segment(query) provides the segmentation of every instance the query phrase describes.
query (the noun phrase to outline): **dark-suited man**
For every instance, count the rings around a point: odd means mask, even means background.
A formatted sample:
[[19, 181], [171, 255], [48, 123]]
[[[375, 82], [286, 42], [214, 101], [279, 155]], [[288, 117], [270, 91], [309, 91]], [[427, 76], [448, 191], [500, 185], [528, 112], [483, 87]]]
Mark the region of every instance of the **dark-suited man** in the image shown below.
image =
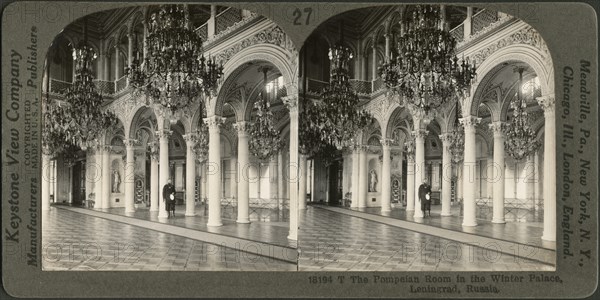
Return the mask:
[[418, 190], [418, 194], [421, 204], [421, 210], [423, 211], [423, 215], [426, 216], [425, 212], [428, 211], [430, 217], [431, 197], [431, 188], [429, 184], [427, 179], [424, 179], [422, 184], [420, 185]]
[[171, 179], [169, 179], [167, 184], [163, 187], [163, 200], [165, 203], [165, 209], [166, 209], [168, 213], [168, 217], [174, 216], [175, 210], [175, 188], [173, 184]]

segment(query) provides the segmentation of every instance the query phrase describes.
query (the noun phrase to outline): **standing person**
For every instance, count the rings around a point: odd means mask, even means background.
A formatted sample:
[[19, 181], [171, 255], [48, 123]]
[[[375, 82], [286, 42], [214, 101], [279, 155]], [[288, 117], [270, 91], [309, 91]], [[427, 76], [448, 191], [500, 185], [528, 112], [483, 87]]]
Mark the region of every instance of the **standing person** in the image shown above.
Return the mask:
[[423, 215], [426, 216], [425, 212], [426, 210], [429, 212], [429, 216], [430, 216], [431, 194], [431, 187], [428, 183], [428, 179], [426, 178], [425, 178], [422, 183], [419, 187], [418, 191], [418, 195], [421, 202], [421, 210], [423, 211]]
[[165, 209], [166, 209], [168, 213], [168, 217], [171, 217], [171, 211], [174, 217], [175, 207], [175, 188], [173, 184], [171, 179], [168, 179], [168, 183], [163, 187], [163, 200], [165, 203]]

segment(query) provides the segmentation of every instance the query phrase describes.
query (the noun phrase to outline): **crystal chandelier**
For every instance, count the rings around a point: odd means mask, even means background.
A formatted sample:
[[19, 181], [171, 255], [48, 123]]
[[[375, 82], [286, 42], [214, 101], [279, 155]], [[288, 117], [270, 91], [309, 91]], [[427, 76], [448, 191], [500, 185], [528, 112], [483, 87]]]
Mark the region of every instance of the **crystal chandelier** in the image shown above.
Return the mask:
[[519, 73], [519, 78], [516, 96], [511, 102], [509, 107], [513, 109], [512, 117], [510, 117], [507, 123], [505, 149], [508, 155], [509, 155], [518, 161], [532, 154], [540, 147], [540, 143], [536, 139], [535, 133], [531, 126], [531, 121], [526, 110], [526, 103], [523, 98], [522, 93], [523, 67], [519, 67], [515, 70]]
[[87, 42], [87, 19], [84, 19], [84, 38], [72, 51], [75, 68], [74, 80], [72, 85], [66, 89], [62, 103], [53, 102], [47, 97], [47, 102], [45, 106], [43, 140], [46, 151], [55, 154], [72, 151], [74, 146], [85, 150], [96, 143], [96, 139], [102, 131], [117, 123], [117, 117], [111, 112], [101, 110], [103, 98], [98, 91], [93, 81], [92, 63], [97, 56], [93, 49]]
[[195, 101], [204, 101], [202, 96], [213, 94], [216, 90], [219, 80], [223, 74], [223, 66], [218, 64], [215, 59], [205, 58], [202, 47], [202, 38], [190, 28], [189, 14], [186, 5], [162, 5], [157, 13], [153, 14], [148, 25], [148, 35], [146, 39], [146, 56], [142, 65], [138, 60], [134, 60], [128, 71], [130, 84], [138, 94], [145, 94], [149, 103], [158, 104], [174, 112], [186, 108]]
[[358, 107], [360, 100], [358, 96], [353, 90], [349, 81], [349, 63], [353, 56], [351, 49], [344, 45], [343, 38], [343, 23], [340, 27], [340, 39], [336, 45], [329, 49], [330, 69], [330, 84], [324, 88], [320, 95], [322, 103], [320, 118], [315, 119], [317, 127], [321, 128], [321, 136], [326, 144], [335, 146], [338, 150], [351, 145], [357, 131], [368, 124], [371, 118], [370, 114], [363, 110], [359, 110]]
[[[263, 71], [264, 88], [258, 101], [254, 103], [254, 107], [256, 110], [256, 117], [250, 129], [249, 149], [255, 156], [262, 160], [266, 159], [274, 155], [276, 155], [282, 146], [282, 142], [278, 131], [274, 126], [275, 120], [272, 112], [270, 108], [270, 103], [268, 95], [268, 90], [267, 73], [270, 68], [264, 67], [259, 69], [259, 72]], [[277, 91], [272, 92], [277, 93]]]
[[464, 148], [464, 127], [459, 121], [459, 101], [457, 101], [455, 114], [454, 127], [449, 133], [450, 144], [449, 148], [452, 162], [457, 163], [463, 160]]
[[436, 109], [455, 96], [457, 91], [462, 90], [467, 82], [474, 77], [476, 68], [463, 59], [460, 64], [455, 54], [456, 41], [449, 32], [447, 24], [443, 19], [442, 13], [438, 7], [430, 5], [416, 5], [401, 22], [401, 35], [397, 38], [396, 57], [392, 57], [379, 67], [379, 74], [389, 90], [403, 96], [404, 104], [409, 107], [421, 109], [427, 112], [432, 109]]

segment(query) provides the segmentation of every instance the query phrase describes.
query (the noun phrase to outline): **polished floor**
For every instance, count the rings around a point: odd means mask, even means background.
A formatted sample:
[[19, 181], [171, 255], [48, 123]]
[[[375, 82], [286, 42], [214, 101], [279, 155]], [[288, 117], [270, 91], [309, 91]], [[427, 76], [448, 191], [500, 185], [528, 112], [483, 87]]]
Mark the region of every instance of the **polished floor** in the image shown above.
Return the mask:
[[[427, 225], [466, 233], [529, 245], [554, 250], [556, 249], [556, 243], [540, 239], [543, 233], [543, 221], [538, 218], [532, 218], [527, 222], [516, 222], [507, 220], [506, 224], [498, 224], [492, 223], [488, 218], [477, 218], [478, 226], [472, 227], [466, 227], [462, 226], [462, 218], [459, 204], [451, 206], [451, 212], [452, 216], [441, 216], [441, 205], [432, 205], [431, 210], [431, 217], [417, 218], [413, 217], [414, 211], [408, 212], [403, 208], [393, 208], [391, 212], [381, 212], [381, 207], [365, 208], [351, 208], [351, 210], [363, 212]], [[507, 215], [513, 214], [515, 210], [507, 211]], [[535, 213], [538, 215], [544, 213]]]
[[[249, 224], [238, 224], [230, 219], [223, 219], [224, 227], [206, 227], [207, 218], [200, 206], [195, 217], [184, 217], [184, 206], [178, 206], [176, 218], [158, 219], [156, 213], [140, 207], [134, 214], [125, 213], [123, 208], [99, 209], [89, 209], [53, 206], [50, 211], [43, 214], [43, 270], [186, 270], [197, 271], [220, 270], [253, 271], [429, 271], [552, 271], [556, 267], [539, 256], [526, 257], [511, 255], [488, 243], [472, 244], [472, 233], [458, 231], [452, 217], [442, 222], [435, 212], [423, 223], [412, 222], [404, 213], [405, 220], [401, 220], [403, 211], [397, 210], [385, 216], [373, 209], [353, 210], [344, 208], [315, 205], [299, 212], [299, 239], [298, 243], [287, 240], [288, 222], [253, 222]], [[274, 245], [292, 251], [294, 260], [280, 260], [264, 255], [258, 255], [226, 246], [227, 239], [241, 239]], [[504, 232], [503, 238], [510, 238], [508, 232]], [[481, 239], [493, 239], [480, 234]], [[516, 237], [523, 234], [517, 232], [512, 235]], [[436, 230], [436, 222], [441, 222]], [[524, 223], [516, 226], [528, 226]], [[481, 229], [489, 225], [482, 224]]]
[[266, 257], [189, 238], [93, 216], [62, 208], [52, 207], [50, 211], [43, 213], [42, 236], [42, 244], [43, 270], [77, 270], [120, 271], [143, 270], [204, 271], [296, 271], [296, 264]]
[[303, 271], [550, 271], [556, 268], [552, 265], [496, 251], [496, 247], [475, 246], [387, 224], [383, 221], [375, 221], [315, 206], [309, 206], [307, 210], [301, 211], [300, 220], [298, 270]]

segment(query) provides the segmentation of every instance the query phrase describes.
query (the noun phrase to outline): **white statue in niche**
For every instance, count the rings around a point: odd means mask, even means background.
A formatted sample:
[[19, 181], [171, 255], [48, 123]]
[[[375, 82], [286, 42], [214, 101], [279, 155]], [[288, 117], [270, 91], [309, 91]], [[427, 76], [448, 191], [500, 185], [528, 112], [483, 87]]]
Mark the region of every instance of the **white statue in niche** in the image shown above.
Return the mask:
[[113, 181], [112, 192], [115, 193], [120, 193], [120, 186], [121, 180], [119, 172], [116, 170], [114, 170], [113, 173]]
[[370, 172], [369, 192], [376, 192], [377, 176], [376, 171], [372, 169]]

